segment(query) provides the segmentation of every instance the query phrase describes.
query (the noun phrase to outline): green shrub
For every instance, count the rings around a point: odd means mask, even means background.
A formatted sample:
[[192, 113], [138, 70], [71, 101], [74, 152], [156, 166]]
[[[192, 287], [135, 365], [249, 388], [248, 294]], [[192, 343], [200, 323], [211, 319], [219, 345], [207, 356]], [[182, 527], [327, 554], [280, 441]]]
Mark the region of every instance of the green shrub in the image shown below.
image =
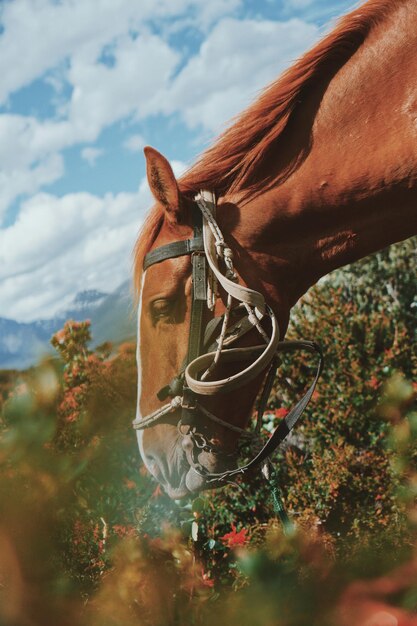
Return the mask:
[[[19, 626], [24, 624], [98, 626], [218, 624], [220, 620], [231, 625], [360, 624], [359, 610], [413, 611], [416, 607], [416, 567], [413, 555], [417, 525], [417, 478], [416, 461], [417, 415], [414, 410], [416, 366], [414, 315], [416, 303], [412, 276], [417, 242], [411, 240], [334, 275], [312, 290], [295, 310], [288, 336], [319, 340], [326, 354], [326, 366], [312, 404], [297, 431], [274, 459], [285, 503], [297, 529], [285, 536], [274, 514], [269, 486], [257, 473], [247, 483], [200, 495], [192, 502], [172, 503], [141, 468], [134, 434], [130, 427], [136, 400], [135, 346], [126, 343], [115, 350], [107, 344], [94, 351], [89, 348], [90, 323], [68, 322], [52, 341], [61, 356], [23, 374], [4, 374], [1, 379], [2, 399], [0, 450], [0, 625]], [[309, 356], [290, 357], [284, 359], [264, 421], [263, 435], [267, 436], [311, 380], [314, 364]], [[17, 383], [10, 394], [13, 377]], [[386, 575], [384, 586], [378, 577]]]

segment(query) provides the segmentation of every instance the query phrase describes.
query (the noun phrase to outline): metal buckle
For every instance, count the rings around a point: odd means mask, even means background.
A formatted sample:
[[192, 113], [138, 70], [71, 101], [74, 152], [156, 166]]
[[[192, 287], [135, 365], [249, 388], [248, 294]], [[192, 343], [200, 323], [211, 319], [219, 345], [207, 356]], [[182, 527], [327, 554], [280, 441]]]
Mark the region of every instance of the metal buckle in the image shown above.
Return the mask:
[[196, 251], [192, 253], [192, 268], [193, 296], [195, 300], [203, 301], [207, 301], [207, 265], [205, 252]]
[[195, 395], [189, 388], [185, 387], [183, 390], [183, 393], [181, 406], [183, 409], [190, 410], [192, 411], [196, 409], [196, 405], [197, 403]]

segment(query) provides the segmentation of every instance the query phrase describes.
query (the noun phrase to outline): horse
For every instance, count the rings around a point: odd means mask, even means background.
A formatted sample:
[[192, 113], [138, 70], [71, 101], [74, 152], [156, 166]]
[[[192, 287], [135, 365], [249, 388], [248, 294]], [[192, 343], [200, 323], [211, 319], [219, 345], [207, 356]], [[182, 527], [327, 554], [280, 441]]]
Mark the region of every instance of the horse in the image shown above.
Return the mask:
[[[417, 85], [417, 5], [415, 0], [370, 0], [341, 19], [337, 26], [263, 92], [177, 182], [168, 160], [154, 148], [145, 147], [147, 177], [155, 202], [141, 230], [134, 252], [134, 278], [138, 299], [138, 399], [136, 420], [139, 448], [144, 464], [171, 498], [181, 498], [218, 485], [241, 471], [236, 466], [237, 442], [244, 436], [260, 389], [264, 403], [275, 372], [277, 350], [285, 348], [285, 336], [292, 307], [309, 288], [330, 272], [417, 233]], [[319, 371], [306, 397], [299, 402], [292, 413], [294, 423], [311, 396]], [[267, 448], [259, 461], [265, 468], [271, 448]], [[280, 442], [293, 425], [287, 423], [281, 429]], [[305, 342], [304, 349], [320, 352], [314, 343]]]

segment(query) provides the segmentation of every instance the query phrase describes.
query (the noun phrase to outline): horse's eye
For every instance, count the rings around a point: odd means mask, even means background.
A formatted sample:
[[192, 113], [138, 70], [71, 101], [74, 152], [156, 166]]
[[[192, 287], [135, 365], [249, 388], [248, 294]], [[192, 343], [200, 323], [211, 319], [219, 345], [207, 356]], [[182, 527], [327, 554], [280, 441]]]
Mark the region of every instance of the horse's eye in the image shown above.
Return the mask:
[[165, 299], [159, 299], [151, 302], [151, 311], [152, 317], [154, 321], [171, 319], [172, 315], [172, 301]]

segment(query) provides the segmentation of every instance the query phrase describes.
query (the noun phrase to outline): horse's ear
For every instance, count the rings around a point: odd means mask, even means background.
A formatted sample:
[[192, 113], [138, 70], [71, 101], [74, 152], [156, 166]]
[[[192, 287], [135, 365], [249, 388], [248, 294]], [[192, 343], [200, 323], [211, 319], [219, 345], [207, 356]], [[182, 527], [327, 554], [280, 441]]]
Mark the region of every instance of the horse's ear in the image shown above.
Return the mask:
[[146, 161], [148, 183], [154, 198], [163, 205], [169, 220], [174, 223], [180, 222], [180, 193], [176, 179], [171, 166], [165, 157], [152, 147], [146, 146], [144, 150]]

